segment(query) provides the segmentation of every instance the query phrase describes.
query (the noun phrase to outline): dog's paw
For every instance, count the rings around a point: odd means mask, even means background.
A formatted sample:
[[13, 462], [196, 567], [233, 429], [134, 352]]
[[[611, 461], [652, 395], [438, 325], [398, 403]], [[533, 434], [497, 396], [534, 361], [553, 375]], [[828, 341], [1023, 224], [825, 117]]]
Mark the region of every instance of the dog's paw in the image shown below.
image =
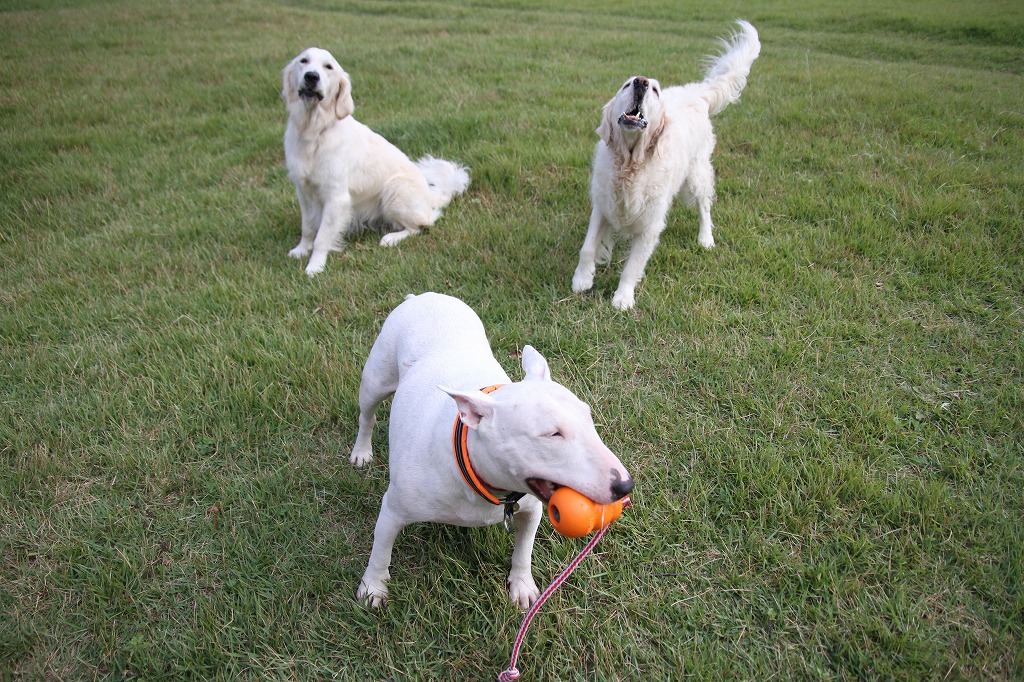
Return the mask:
[[389, 233], [383, 236], [380, 241], [380, 245], [386, 247], [393, 247], [414, 233], [407, 229]]
[[634, 293], [631, 289], [630, 291], [617, 291], [613, 297], [612, 302], [613, 307], [621, 311], [625, 311], [631, 309], [635, 306], [635, 298]]
[[572, 284], [572, 289], [574, 293], [582, 293], [591, 289], [593, 285], [593, 274], [588, 274], [577, 270], [573, 277]]
[[312, 251], [312, 245], [308, 245], [301, 242], [287, 253], [290, 258], [300, 259], [307, 257]]
[[354, 448], [349, 459], [350, 463], [359, 468], [360, 468], [372, 462], [373, 458], [372, 451], [368, 448], [363, 450], [359, 450]]
[[714, 237], [710, 234], [705, 235], [699, 235], [698, 240], [699, 244], [706, 249], [710, 249], [714, 248], [715, 244]]
[[528, 609], [539, 596], [540, 592], [533, 579], [530, 575], [523, 577], [509, 577], [509, 592], [511, 600], [518, 605], [520, 609]]
[[310, 259], [305, 269], [306, 276], [312, 277], [322, 272], [324, 269], [326, 262], [326, 255], [322, 254], [314, 254]]
[[387, 586], [382, 582], [376, 582], [372, 584], [368, 584], [365, 578], [360, 582], [356, 595], [357, 601], [375, 609], [379, 608], [385, 604], [387, 596]]

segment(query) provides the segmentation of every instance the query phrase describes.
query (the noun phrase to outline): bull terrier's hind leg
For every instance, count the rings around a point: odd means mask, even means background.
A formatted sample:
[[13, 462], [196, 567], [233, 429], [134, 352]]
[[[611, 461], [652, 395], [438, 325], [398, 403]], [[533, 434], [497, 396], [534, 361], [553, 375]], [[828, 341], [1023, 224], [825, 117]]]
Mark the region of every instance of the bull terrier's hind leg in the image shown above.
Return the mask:
[[398, 370], [391, 345], [382, 333], [371, 350], [363, 371], [359, 393], [359, 404], [360, 410], [357, 437], [350, 456], [350, 462], [360, 468], [372, 461], [372, 435], [376, 420], [375, 412], [380, 403], [395, 392], [398, 385]]

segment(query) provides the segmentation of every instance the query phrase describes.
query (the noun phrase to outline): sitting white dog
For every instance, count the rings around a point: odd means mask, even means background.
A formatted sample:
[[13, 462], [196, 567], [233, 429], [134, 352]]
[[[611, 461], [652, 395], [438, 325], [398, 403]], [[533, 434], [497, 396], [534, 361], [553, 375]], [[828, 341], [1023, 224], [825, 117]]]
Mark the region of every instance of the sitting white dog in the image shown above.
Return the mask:
[[623, 233], [631, 239], [631, 247], [611, 304], [622, 311], [634, 307], [636, 287], [657, 244], [674, 197], [681, 192], [688, 203], [697, 207], [699, 214], [699, 243], [706, 248], [713, 247], [711, 208], [714, 197], [714, 173], [711, 160], [715, 139], [710, 118], [738, 99], [760, 47], [757, 31], [748, 22], [738, 21], [740, 31], [726, 44], [726, 51], [710, 63], [704, 81], [664, 89], [656, 79], [639, 76], [630, 78], [604, 107], [594, 161], [591, 187], [592, 215], [572, 283], [573, 291], [579, 293], [591, 289], [597, 262], [610, 262], [615, 232]]
[[313, 47], [302, 52], [283, 69], [283, 94], [289, 114], [284, 143], [287, 171], [296, 188], [301, 212], [301, 240], [288, 254], [295, 258], [310, 257], [305, 270], [310, 277], [322, 271], [329, 251], [343, 249], [345, 235], [363, 225], [385, 224], [398, 229], [382, 237], [380, 245], [391, 246], [433, 224], [452, 197], [465, 191], [469, 183], [468, 169], [451, 162], [426, 156], [414, 164], [402, 151], [353, 117], [354, 106], [349, 76], [328, 51]]
[[589, 407], [564, 387], [552, 381], [546, 360], [528, 344], [521, 353], [525, 380], [513, 383], [493, 356], [482, 323], [472, 309], [458, 299], [434, 293], [408, 297], [387, 318], [365, 364], [359, 391], [359, 428], [350, 461], [358, 467], [372, 461], [371, 440], [377, 406], [393, 393], [389, 427], [389, 486], [382, 501], [368, 565], [358, 587], [357, 598], [377, 607], [385, 601], [393, 545], [400, 530], [410, 523], [427, 521], [467, 526], [483, 526], [511, 520], [515, 528], [515, 543], [508, 580], [510, 599], [524, 609], [540, 595], [531, 573], [532, 547], [545, 503], [559, 486], [570, 486], [598, 503], [610, 503], [630, 493], [634, 480], [596, 432]]

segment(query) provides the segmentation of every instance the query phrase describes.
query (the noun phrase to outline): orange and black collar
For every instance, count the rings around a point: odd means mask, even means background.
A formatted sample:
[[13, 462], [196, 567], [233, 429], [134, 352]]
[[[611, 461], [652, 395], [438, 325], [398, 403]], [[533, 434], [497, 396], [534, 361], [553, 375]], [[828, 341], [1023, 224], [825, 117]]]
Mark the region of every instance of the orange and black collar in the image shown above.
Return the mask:
[[[460, 472], [467, 485], [482, 498], [495, 505], [505, 505], [505, 516], [507, 521], [515, 511], [516, 502], [526, 495], [521, 492], [506, 492], [503, 498], [499, 498], [486, 483], [482, 481], [473, 468], [469, 458], [468, 443], [468, 428], [461, 418], [461, 414], [457, 414], [455, 420], [452, 439], [453, 453]], [[489, 394], [501, 388], [504, 384], [496, 384], [480, 389], [482, 393]]]

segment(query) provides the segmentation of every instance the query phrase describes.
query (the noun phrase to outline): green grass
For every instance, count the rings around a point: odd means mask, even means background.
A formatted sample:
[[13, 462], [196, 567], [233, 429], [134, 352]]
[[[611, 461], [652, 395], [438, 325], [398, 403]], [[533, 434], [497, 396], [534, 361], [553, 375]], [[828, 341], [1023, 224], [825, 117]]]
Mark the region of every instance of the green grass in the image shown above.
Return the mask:
[[[66, 2], [0, 2], [0, 537], [0, 679], [492, 679], [506, 664], [520, 616], [503, 591], [512, 541], [499, 529], [411, 526], [395, 546], [390, 604], [377, 614], [353, 602], [387, 475], [383, 456], [366, 473], [349, 467], [360, 368], [384, 316], [407, 293], [431, 289], [459, 296], [479, 311], [501, 364], [518, 377], [515, 352], [528, 342], [548, 356], [555, 377], [593, 405], [601, 434], [637, 477], [635, 504], [534, 622], [519, 665], [528, 680], [1019, 679], [1024, 676], [1024, 345], [1024, 7], [1019, 2], [701, 3], [384, 2]], [[763, 47], [740, 104], [718, 116], [716, 250], [696, 246], [696, 214], [677, 206], [629, 315], [610, 307], [619, 266], [599, 270], [593, 295], [573, 297], [569, 284], [589, 212], [589, 165], [600, 106], [630, 73], [647, 73], [667, 84], [690, 81], [736, 16], [760, 29]], [[372, 234], [359, 237], [313, 281], [285, 253], [298, 240], [299, 210], [283, 168], [280, 70], [295, 53], [314, 43], [332, 51], [353, 76], [357, 116], [415, 156], [427, 152], [470, 164], [474, 183], [428, 234], [383, 251]], [[580, 548], [543, 524], [534, 557], [537, 583], [546, 584]]]

